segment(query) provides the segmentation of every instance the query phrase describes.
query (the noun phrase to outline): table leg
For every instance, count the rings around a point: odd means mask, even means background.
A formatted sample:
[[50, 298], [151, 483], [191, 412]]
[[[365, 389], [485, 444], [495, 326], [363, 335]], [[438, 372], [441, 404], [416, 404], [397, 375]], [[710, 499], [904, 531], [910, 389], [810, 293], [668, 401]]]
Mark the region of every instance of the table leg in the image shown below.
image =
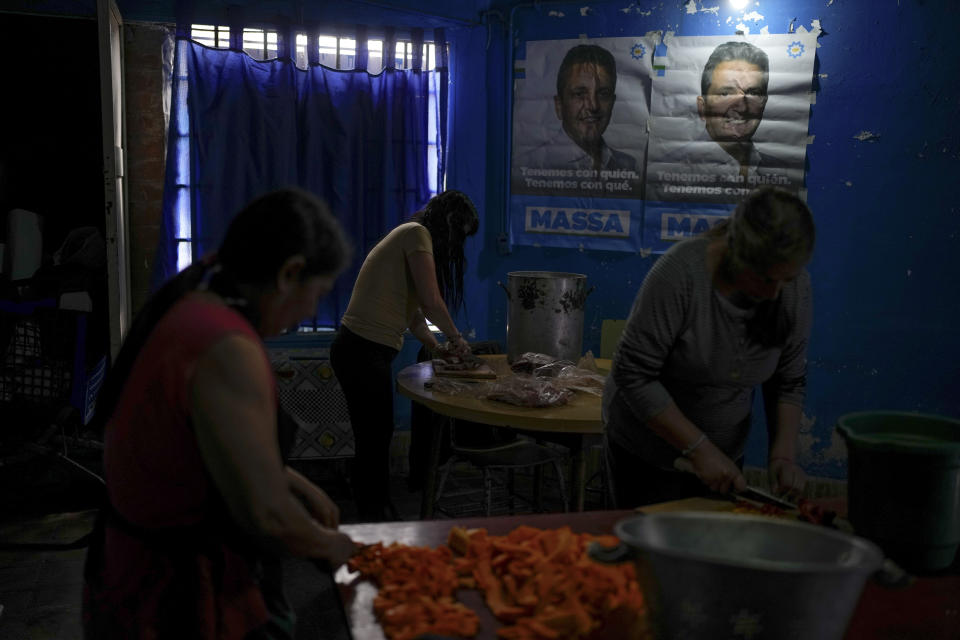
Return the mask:
[[584, 442], [582, 437], [579, 437], [577, 442], [571, 451], [571, 470], [570, 487], [571, 505], [572, 511], [580, 512], [584, 511], [585, 499], [586, 465], [586, 458], [584, 454]]
[[420, 513], [420, 519], [432, 519], [436, 497], [437, 477], [442, 439], [448, 420], [438, 415], [430, 419], [430, 440], [426, 471], [424, 479]]

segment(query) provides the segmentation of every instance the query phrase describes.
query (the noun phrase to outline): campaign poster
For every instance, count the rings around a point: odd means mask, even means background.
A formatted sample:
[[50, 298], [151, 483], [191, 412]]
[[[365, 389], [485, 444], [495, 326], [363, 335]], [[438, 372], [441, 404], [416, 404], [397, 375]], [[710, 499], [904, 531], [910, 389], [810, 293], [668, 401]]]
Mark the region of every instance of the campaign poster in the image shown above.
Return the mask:
[[773, 185], [793, 192], [805, 199], [804, 174], [816, 37], [813, 33], [736, 36], [665, 36], [665, 57], [658, 49], [652, 86], [646, 176], [643, 245], [657, 252], [665, 251], [676, 240], [705, 231], [724, 218], [748, 192], [761, 185]]
[[524, 57], [515, 61], [512, 131], [510, 202], [512, 241], [519, 244], [631, 251], [639, 251], [641, 241], [651, 73], [651, 54], [656, 43], [652, 37], [629, 37], [526, 41]]

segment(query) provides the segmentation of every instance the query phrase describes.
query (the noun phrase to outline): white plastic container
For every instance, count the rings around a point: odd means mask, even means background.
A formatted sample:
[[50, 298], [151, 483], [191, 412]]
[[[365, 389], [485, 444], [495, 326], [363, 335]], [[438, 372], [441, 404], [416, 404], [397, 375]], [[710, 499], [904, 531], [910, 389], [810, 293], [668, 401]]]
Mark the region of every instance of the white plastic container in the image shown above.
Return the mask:
[[7, 240], [9, 255], [9, 270], [8, 279], [13, 280], [30, 279], [40, 267], [42, 255], [42, 219], [40, 215], [24, 209], [12, 209], [7, 216]]

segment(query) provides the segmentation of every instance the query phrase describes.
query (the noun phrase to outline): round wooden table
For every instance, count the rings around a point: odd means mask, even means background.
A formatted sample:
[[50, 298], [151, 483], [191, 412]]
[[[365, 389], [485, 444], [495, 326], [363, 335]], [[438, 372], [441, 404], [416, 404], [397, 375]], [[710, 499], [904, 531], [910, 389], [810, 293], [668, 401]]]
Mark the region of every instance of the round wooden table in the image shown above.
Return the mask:
[[[464, 395], [454, 395], [432, 391], [431, 386], [435, 378], [431, 362], [427, 361], [408, 366], [398, 373], [396, 384], [399, 393], [443, 416], [490, 425], [543, 434], [544, 439], [558, 441], [571, 449], [571, 492], [574, 510], [582, 511], [584, 502], [585, 468], [584, 448], [591, 441], [598, 442], [604, 430], [600, 396], [577, 391], [567, 404], [558, 407], [536, 408], [514, 406], [506, 403]], [[433, 513], [442, 429], [433, 428], [421, 509], [421, 518], [430, 518]], [[504, 354], [479, 356], [489, 364], [499, 378], [512, 375]], [[597, 359], [597, 367], [602, 374], [609, 371], [610, 359]]]

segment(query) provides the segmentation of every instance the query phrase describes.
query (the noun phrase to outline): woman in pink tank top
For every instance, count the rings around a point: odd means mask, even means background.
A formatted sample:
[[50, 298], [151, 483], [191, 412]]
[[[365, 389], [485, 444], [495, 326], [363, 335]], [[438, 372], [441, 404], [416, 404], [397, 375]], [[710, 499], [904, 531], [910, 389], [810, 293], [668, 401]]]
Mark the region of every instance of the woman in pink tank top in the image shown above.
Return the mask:
[[88, 552], [84, 588], [84, 626], [86, 638], [292, 638], [294, 619], [282, 593], [279, 556], [283, 553], [312, 558], [333, 568], [343, 563], [353, 551], [353, 541], [338, 531], [339, 509], [321, 489], [285, 465], [278, 432], [278, 403], [275, 384], [263, 341], [314, 314], [318, 299], [328, 292], [348, 259], [349, 248], [340, 226], [320, 200], [301, 190], [285, 189], [260, 196], [235, 216], [216, 255], [192, 265], [165, 284], [139, 313], [112, 368], [98, 402], [95, 423], [104, 429], [106, 497]]

